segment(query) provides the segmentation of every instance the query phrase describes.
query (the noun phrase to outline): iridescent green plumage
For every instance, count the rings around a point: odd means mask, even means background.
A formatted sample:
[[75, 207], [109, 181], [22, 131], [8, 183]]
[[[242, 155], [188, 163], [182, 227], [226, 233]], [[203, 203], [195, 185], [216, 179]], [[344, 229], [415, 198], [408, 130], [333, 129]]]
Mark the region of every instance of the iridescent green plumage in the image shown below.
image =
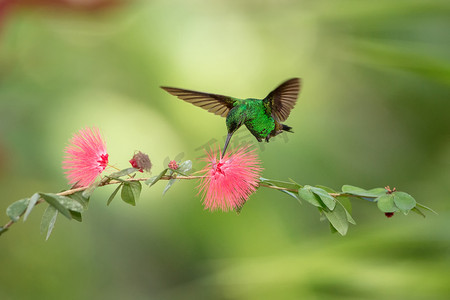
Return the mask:
[[292, 132], [290, 127], [280, 123], [287, 119], [291, 110], [295, 105], [300, 89], [300, 78], [293, 78], [286, 81], [280, 85], [263, 99], [255, 99], [251, 98], [245, 99], [241, 99], [220, 95], [176, 88], [168, 87], [160, 87], [171, 94], [183, 100], [226, 118], [226, 122], [228, 134], [222, 154], [223, 156], [233, 133], [244, 124], [260, 143], [264, 139], [268, 142], [270, 138], [284, 131]]

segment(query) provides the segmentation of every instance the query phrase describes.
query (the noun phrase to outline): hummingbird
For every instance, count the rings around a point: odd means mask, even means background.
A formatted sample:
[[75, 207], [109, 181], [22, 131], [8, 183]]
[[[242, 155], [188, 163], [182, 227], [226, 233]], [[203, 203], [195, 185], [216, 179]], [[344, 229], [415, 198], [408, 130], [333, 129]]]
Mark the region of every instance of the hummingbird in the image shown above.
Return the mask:
[[228, 132], [222, 154], [223, 158], [231, 138], [234, 133], [244, 124], [258, 142], [262, 142], [263, 138], [267, 142], [273, 137], [285, 131], [292, 132], [292, 127], [281, 123], [285, 121], [289, 116], [296, 103], [300, 89], [300, 78], [292, 78], [282, 83], [272, 91], [263, 99], [250, 98], [242, 99], [216, 94], [195, 91], [171, 87], [161, 86], [161, 88], [180, 99], [220, 116], [226, 117], [226, 124]]

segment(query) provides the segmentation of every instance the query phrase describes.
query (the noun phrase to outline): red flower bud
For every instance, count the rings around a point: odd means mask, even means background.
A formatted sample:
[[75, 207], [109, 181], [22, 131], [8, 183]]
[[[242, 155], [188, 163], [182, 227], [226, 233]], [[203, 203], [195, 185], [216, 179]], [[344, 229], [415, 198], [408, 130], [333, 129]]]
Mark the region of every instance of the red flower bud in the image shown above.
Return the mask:
[[132, 167], [137, 169], [141, 172], [145, 171], [149, 172], [152, 166], [151, 162], [147, 154], [143, 153], [139, 151], [139, 152], [134, 154], [133, 158], [130, 160], [129, 161], [132, 166]]
[[174, 160], [173, 160], [169, 162], [168, 166], [170, 169], [177, 170], [179, 167], [176, 161]]
[[387, 218], [391, 218], [394, 214], [394, 212], [386, 212], [385, 215]]

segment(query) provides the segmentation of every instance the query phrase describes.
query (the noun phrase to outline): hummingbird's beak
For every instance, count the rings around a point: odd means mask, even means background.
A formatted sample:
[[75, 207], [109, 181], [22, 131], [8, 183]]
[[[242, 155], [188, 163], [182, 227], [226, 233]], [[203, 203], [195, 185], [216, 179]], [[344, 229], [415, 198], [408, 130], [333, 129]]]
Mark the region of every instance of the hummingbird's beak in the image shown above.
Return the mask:
[[224, 147], [221, 157], [221, 159], [224, 157], [226, 150], [228, 146], [230, 140], [233, 133], [228, 133]]

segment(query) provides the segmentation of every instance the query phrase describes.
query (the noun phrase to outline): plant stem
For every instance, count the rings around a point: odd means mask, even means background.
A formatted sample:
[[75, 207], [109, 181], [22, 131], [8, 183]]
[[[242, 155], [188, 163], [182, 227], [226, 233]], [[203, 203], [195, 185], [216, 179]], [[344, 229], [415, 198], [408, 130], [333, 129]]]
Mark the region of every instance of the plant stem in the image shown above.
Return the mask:
[[[174, 174], [176, 175], [166, 175], [161, 177], [160, 180], [180, 179], [181, 180], [189, 180], [200, 179], [206, 176], [186, 176], [180, 175]], [[62, 196], [66, 196], [74, 194], [85, 190], [90, 187], [78, 187], [80, 188], [75, 188], [64, 191], [56, 194]], [[281, 187], [260, 183], [259, 186], [273, 189], [278, 190], [283, 190], [296, 193], [299, 190]], [[100, 184], [99, 186], [103, 186], [122, 183], [122, 181], [115, 180], [111, 180]], [[146, 181], [150, 178], [130, 178], [123, 180], [129, 182]], [[2, 228], [8, 228], [15, 223], [12, 221], [8, 221]], [[342, 194], [338, 193], [330, 193], [330, 195], [334, 197], [341, 196], [346, 196], [348, 195], [343, 193]], [[41, 199], [35, 203], [36, 205], [40, 203], [45, 202]]]

